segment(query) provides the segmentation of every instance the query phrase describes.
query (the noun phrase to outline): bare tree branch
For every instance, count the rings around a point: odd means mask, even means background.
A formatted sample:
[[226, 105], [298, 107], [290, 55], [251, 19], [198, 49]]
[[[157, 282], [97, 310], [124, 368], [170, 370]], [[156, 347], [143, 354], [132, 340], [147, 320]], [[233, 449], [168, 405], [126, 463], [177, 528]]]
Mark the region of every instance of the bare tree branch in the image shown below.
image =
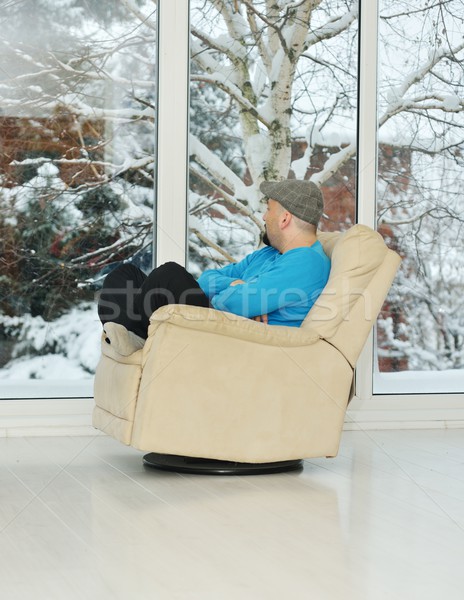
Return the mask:
[[156, 32], [157, 30], [156, 22], [152, 21], [151, 17], [154, 12], [149, 15], [143, 14], [134, 3], [130, 0], [120, 0], [121, 3], [144, 24]]

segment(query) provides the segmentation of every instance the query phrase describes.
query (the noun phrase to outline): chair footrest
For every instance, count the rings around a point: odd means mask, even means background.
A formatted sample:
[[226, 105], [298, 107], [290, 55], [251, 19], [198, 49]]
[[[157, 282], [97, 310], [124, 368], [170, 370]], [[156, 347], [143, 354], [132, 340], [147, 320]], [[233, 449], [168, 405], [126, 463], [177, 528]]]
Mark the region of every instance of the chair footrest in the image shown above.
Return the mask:
[[269, 474], [285, 472], [296, 470], [301, 470], [303, 466], [303, 460], [299, 459], [266, 463], [244, 463], [211, 459], [182, 456], [156, 453], [148, 453], [143, 458], [143, 462], [146, 466], [158, 469], [183, 473], [217, 475], [250, 475]]

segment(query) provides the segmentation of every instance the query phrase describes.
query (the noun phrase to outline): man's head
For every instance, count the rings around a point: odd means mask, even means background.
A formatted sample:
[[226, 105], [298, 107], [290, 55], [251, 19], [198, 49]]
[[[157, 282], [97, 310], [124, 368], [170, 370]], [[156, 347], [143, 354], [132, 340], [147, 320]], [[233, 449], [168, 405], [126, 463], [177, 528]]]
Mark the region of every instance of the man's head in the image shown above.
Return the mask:
[[266, 241], [281, 252], [285, 251], [291, 248], [314, 243], [318, 224], [323, 212], [323, 200], [322, 193], [313, 182], [291, 179], [280, 181], [263, 182], [260, 187], [261, 192], [268, 198], [268, 209], [264, 217], [266, 225]]

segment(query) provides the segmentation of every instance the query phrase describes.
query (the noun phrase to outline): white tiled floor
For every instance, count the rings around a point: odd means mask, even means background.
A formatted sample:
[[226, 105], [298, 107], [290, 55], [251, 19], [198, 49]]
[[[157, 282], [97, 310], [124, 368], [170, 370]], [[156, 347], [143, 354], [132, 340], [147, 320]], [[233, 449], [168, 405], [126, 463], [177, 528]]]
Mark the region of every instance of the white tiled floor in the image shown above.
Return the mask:
[[303, 472], [266, 476], [220, 477], [171, 474], [142, 467], [141, 454], [108, 438], [0, 438], [0, 600], [229, 600], [390, 600], [464, 600], [464, 430], [418, 430], [414, 431], [344, 432], [338, 458], [307, 460]]

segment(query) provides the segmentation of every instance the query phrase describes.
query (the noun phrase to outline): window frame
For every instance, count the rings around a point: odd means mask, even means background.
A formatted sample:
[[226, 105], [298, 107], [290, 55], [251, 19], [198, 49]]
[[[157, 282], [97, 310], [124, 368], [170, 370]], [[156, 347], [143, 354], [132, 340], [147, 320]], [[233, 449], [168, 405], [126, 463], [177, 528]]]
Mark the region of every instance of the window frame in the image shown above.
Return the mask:
[[[349, 407], [345, 424], [346, 429], [368, 428], [423, 427], [464, 427], [464, 393], [414, 394], [373, 394], [373, 384], [375, 340], [374, 330], [370, 334], [357, 363], [355, 379], [355, 395]], [[358, 101], [358, 144], [357, 167], [357, 222], [376, 228], [376, 207], [378, 150], [377, 135], [378, 26], [379, 16], [378, 1], [359, 0]]]

